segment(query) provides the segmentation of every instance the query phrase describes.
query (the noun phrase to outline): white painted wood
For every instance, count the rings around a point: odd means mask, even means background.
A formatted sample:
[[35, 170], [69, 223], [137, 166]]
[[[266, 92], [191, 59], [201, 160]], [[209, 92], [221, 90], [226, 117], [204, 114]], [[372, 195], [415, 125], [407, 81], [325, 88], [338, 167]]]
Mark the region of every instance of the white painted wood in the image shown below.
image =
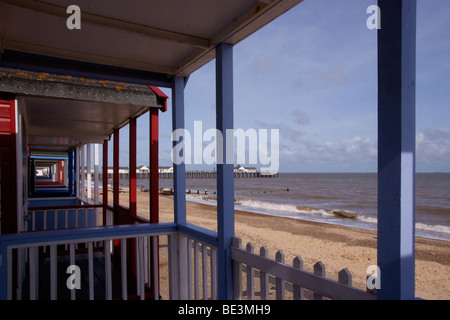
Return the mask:
[[150, 235], [149, 237], [145, 237], [145, 249], [144, 253], [145, 273], [145, 283], [150, 287], [153, 280], [151, 277], [152, 256], [151, 250], [152, 246], [151, 241], [152, 241]]
[[[22, 300], [23, 292], [22, 294], [23, 288], [24, 280], [26, 276], [25, 268], [26, 268], [25, 262], [26, 258], [26, 248], [18, 248], [17, 251], [17, 282], [16, 299], [18, 300]], [[8, 255], [10, 253], [7, 253], [7, 257]]]
[[89, 289], [89, 298], [90, 300], [94, 300], [94, 269], [93, 250], [93, 242], [89, 240], [88, 245], [88, 273], [89, 283], [88, 281]]
[[[261, 300], [268, 300], [269, 298], [269, 274], [264, 271], [260, 270], [260, 284]], [[260, 248], [260, 256], [265, 259], [268, 259], [268, 252], [267, 248], [264, 246]]]
[[192, 270], [193, 266], [192, 259], [192, 239], [188, 238], [187, 239], [187, 248], [186, 246], [187, 254], [187, 284], [188, 296], [188, 300], [192, 300], [193, 299], [192, 288]]
[[139, 246], [138, 244], [139, 252], [139, 287], [139, 291], [140, 299], [143, 300], [145, 299], [145, 273], [144, 252], [144, 238], [139, 236], [138, 240]]
[[200, 279], [199, 278], [199, 242], [196, 240], [194, 240], [194, 298], [195, 300], [199, 300], [200, 299], [199, 286]]
[[[320, 277], [325, 278], [325, 268], [324, 264], [320, 261], [314, 265], [314, 273], [315, 275]], [[316, 291], [314, 291], [314, 300], [324, 300], [324, 296], [318, 292]]]
[[56, 300], [57, 298], [57, 249], [56, 245], [51, 245], [50, 248], [50, 299], [52, 300]]
[[178, 239], [178, 233], [173, 233], [168, 236], [168, 240], [169, 272], [169, 300], [180, 300], [180, 294], [179, 296], [180, 291], [179, 287], [180, 279], [179, 267], [180, 265], [178, 251], [179, 240]]
[[178, 237], [179, 245], [179, 278], [179, 287], [180, 295], [179, 297], [181, 300], [185, 300], [189, 299], [188, 292], [188, 279], [187, 256], [187, 238], [179, 233]]
[[140, 259], [141, 261], [140, 253], [139, 242], [138, 238], [136, 238], [134, 239], [135, 243], [135, 256], [136, 274], [136, 292], [137, 296], [140, 296], [141, 292], [139, 291], [141, 290], [140, 283], [140, 275], [141, 277], [140, 270]]
[[33, 247], [29, 248], [29, 268], [30, 284], [29, 289], [30, 287], [30, 300], [37, 300], [38, 298], [38, 285], [39, 287], [38, 278], [38, 274], [39, 270], [38, 265], [38, 247], [34, 246], [36, 247]]
[[128, 296], [127, 291], [127, 245], [127, 239], [125, 238], [121, 240], [121, 280], [122, 298], [123, 300], [127, 300]]
[[111, 250], [110, 248], [111, 244], [111, 240], [105, 240], [104, 243], [104, 249], [105, 269], [105, 292], [106, 300], [112, 300], [112, 285], [111, 258]]
[[[279, 300], [285, 300], [285, 281], [280, 277], [276, 277], [276, 299]], [[278, 263], [284, 264], [284, 254], [280, 249], [276, 254], [275, 259]]]
[[256, 269], [260, 270], [262, 299], [266, 297], [266, 290], [264, 284], [269, 282], [264, 279], [269, 273], [274, 276], [289, 282], [296, 286], [316, 292], [317, 297], [324, 296], [334, 299], [361, 300], [359, 299], [370, 300], [376, 299], [376, 295], [370, 294], [357, 288], [341, 284], [334, 280], [323, 277], [325, 273], [325, 269], [321, 263], [316, 264], [316, 274], [300, 269], [297, 266], [293, 267], [285, 264], [281, 264], [267, 257], [264, 250], [263, 254], [258, 255], [249, 253], [244, 250], [232, 246], [232, 259], [247, 265], [250, 265]]
[[210, 256], [211, 262], [211, 299], [213, 300], [217, 300], [218, 289], [217, 284], [217, 249], [213, 247], [210, 247], [210, 251], [211, 257]]
[[[304, 300], [304, 289], [301, 287], [295, 284], [293, 284], [293, 299], [296, 300]], [[303, 261], [301, 257], [299, 256], [298, 256], [294, 258], [293, 263], [293, 267], [300, 270], [303, 270]]]
[[[247, 266], [246, 270], [247, 276], [247, 299], [252, 300], [254, 300], [255, 297], [254, 292], [254, 270], [251, 266]], [[246, 251], [250, 253], [253, 253], [254, 251], [254, 247], [252, 243], [250, 242], [249, 242], [246, 247]]]
[[[75, 265], [75, 248], [76, 244], [72, 243], [69, 246], [70, 258], [69, 256], [70, 264], [71, 265]], [[76, 298], [76, 289], [71, 289], [71, 300], [75, 300]]]
[[[239, 262], [234, 260], [233, 263], [233, 299], [236, 300], [241, 300], [242, 298], [242, 264]], [[237, 248], [241, 248], [241, 239], [237, 238], [233, 238], [232, 241], [232, 245]]]
[[208, 300], [208, 249], [207, 247], [203, 242], [202, 247], [202, 282], [203, 294], [202, 296], [203, 300]]
[[159, 240], [158, 236], [154, 236], [153, 238], [152, 236], [152, 248], [153, 254], [152, 258], [154, 274], [153, 277], [154, 299], [159, 301], [159, 276], [158, 271], [159, 273], [159, 267], [158, 246]]
[[338, 274], [338, 281], [339, 283], [347, 286], [351, 286], [352, 284], [352, 276], [348, 269], [346, 268], [344, 269], [342, 269]]

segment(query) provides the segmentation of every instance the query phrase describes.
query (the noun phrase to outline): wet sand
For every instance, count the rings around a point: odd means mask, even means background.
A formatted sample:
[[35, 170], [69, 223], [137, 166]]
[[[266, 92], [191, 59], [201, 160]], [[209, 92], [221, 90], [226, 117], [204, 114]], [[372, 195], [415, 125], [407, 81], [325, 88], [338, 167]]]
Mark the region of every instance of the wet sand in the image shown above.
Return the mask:
[[[235, 235], [241, 239], [244, 247], [248, 242], [252, 242], [257, 252], [262, 245], [268, 248], [270, 257], [274, 258], [276, 251], [281, 249], [285, 256], [286, 264], [292, 264], [293, 257], [300, 255], [304, 262], [304, 269], [312, 271], [314, 263], [321, 261], [325, 265], [327, 278], [337, 279], [337, 273], [345, 267], [352, 273], [353, 285], [358, 288], [365, 289], [366, 270], [369, 265], [376, 265], [377, 243], [376, 231], [277, 217], [235, 210]], [[416, 237], [416, 296], [420, 298], [446, 300], [450, 299], [450, 242], [419, 237]], [[187, 202], [187, 222], [213, 230], [217, 228], [216, 207], [199, 203]], [[173, 199], [167, 196], [160, 195], [160, 222], [173, 222]], [[145, 192], [137, 192], [138, 202], [138, 215], [148, 219], [149, 194]], [[128, 194], [123, 192], [120, 196], [122, 205], [128, 205]], [[166, 276], [165, 271], [161, 270], [162, 283]], [[161, 294], [167, 294], [162, 287]]]

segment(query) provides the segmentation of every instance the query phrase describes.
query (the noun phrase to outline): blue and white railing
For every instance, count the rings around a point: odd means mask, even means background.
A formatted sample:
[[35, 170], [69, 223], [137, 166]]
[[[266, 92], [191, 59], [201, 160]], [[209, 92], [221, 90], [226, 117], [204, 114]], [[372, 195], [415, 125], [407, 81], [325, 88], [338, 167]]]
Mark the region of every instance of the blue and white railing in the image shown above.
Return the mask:
[[[215, 299], [217, 295], [217, 237], [215, 232], [189, 225], [180, 226], [173, 223], [155, 224], [141, 224], [44, 231], [5, 235], [0, 237], [0, 299], [39, 299], [39, 291], [45, 289], [49, 291], [47, 295], [51, 299], [58, 298], [58, 271], [57, 264], [62, 255], [69, 255], [70, 265], [76, 265], [77, 259], [76, 246], [83, 246], [87, 251], [88, 261], [87, 274], [90, 300], [99, 295], [94, 290], [94, 250], [100, 246], [104, 256], [104, 276], [105, 292], [100, 295], [105, 299], [112, 299], [112, 281], [121, 283], [121, 298], [126, 299], [131, 294], [137, 294], [141, 299], [145, 299], [145, 288], [153, 287], [153, 298], [158, 299], [160, 295], [160, 287], [158, 271], [159, 258], [158, 250], [159, 237], [166, 236], [168, 245], [169, 286], [168, 290], [170, 299]], [[134, 240], [136, 250], [134, 255], [136, 270], [135, 277], [137, 293], [130, 293], [127, 287], [130, 274], [127, 270], [127, 245], [120, 245], [120, 275], [112, 272], [111, 263], [112, 242], [117, 239], [122, 243]], [[49, 248], [48, 256], [50, 268], [50, 276], [49, 283], [39, 283], [41, 269], [39, 263], [39, 254], [43, 252], [43, 248]], [[22, 297], [23, 279], [28, 280], [29, 297]], [[76, 299], [77, 289], [71, 288], [70, 299]], [[60, 245], [68, 246], [68, 252], [57, 250]], [[116, 275], [121, 279], [112, 279]], [[150, 272], [151, 268], [157, 272]]]

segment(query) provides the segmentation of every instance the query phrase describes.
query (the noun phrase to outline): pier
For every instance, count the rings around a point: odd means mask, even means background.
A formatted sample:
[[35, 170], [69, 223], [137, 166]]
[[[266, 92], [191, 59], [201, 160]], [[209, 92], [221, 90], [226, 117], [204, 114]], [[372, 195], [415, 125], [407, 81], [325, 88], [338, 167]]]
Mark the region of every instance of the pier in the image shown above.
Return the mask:
[[[234, 172], [234, 178], [275, 178], [279, 177], [279, 173], [277, 172], [272, 173], [260, 172]], [[217, 177], [217, 171], [186, 171], [184, 176], [188, 179], [212, 179]], [[167, 172], [161, 173], [160, 171], [159, 175], [159, 179], [173, 179], [173, 172]], [[148, 179], [151, 173], [137, 173], [136, 176], [137, 179]], [[129, 172], [123, 172], [119, 174], [119, 179], [129, 179]], [[108, 175], [108, 179], [112, 179], [114, 174], [109, 172]], [[99, 173], [99, 177], [102, 177], [102, 173]], [[91, 173], [92, 178], [94, 177], [94, 173]]]

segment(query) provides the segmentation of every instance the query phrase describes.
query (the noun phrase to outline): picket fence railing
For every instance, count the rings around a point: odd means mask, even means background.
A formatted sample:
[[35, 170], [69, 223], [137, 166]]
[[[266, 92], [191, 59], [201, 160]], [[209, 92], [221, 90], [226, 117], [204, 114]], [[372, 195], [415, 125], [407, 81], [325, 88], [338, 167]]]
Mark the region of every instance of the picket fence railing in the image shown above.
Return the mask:
[[[243, 299], [254, 300], [258, 294], [261, 300], [267, 300], [271, 299], [284, 300], [288, 298], [287, 293], [291, 299], [298, 300], [310, 299], [314, 300], [331, 299], [356, 300], [372, 300], [376, 299], [376, 295], [372, 292], [362, 290], [352, 286], [352, 277], [347, 268], [340, 271], [338, 275], [338, 281], [333, 280], [325, 277], [325, 267], [322, 262], [317, 262], [314, 266], [314, 272], [310, 272], [303, 269], [303, 262], [300, 256], [294, 258], [292, 266], [285, 264], [283, 252], [281, 250], [276, 253], [275, 260], [269, 258], [266, 246], [261, 247], [259, 254], [254, 253], [254, 248], [252, 243], [248, 243], [245, 249], [241, 247], [241, 239], [233, 238], [232, 254], [234, 273], [234, 295], [235, 299]], [[245, 277], [245, 283], [242, 282]]]
[[[126, 299], [131, 295], [136, 296], [140, 299], [145, 299], [149, 288], [153, 289], [152, 297], [158, 300], [160, 284], [158, 272], [151, 272], [152, 269], [158, 271], [158, 244], [161, 237], [166, 235], [168, 246], [169, 287], [170, 299], [217, 299], [217, 238], [215, 233], [192, 226], [177, 227], [174, 223], [150, 224], [141, 223], [127, 226], [106, 226], [87, 228], [64, 229], [22, 233], [2, 236], [0, 244], [0, 299], [59, 299], [61, 290], [66, 290], [66, 267], [81, 262], [79, 254], [80, 248], [85, 250], [81, 254], [87, 257], [87, 263], [83, 264], [81, 272], [87, 279], [88, 293], [86, 299], [113, 299], [113, 282], [118, 283], [121, 292], [117, 298]], [[134, 242], [135, 285], [130, 289], [130, 273], [127, 267], [127, 259], [130, 241]], [[120, 272], [112, 272], [112, 254], [114, 247], [114, 241], [120, 241]], [[94, 274], [95, 259], [99, 252], [104, 262], [102, 279], [98, 279]], [[68, 298], [72, 300], [79, 299], [77, 288], [71, 288]], [[104, 283], [104, 292], [93, 291], [99, 281]], [[44, 251], [49, 263], [44, 269], [42, 264]], [[48, 282], [42, 283], [42, 272], [49, 274]], [[66, 261], [62, 270], [60, 264], [61, 260]], [[15, 261], [18, 261], [19, 270], [15, 269]], [[26, 292], [23, 285], [24, 279], [26, 283]], [[18, 279], [16, 285], [14, 279]], [[61, 275], [64, 280], [62, 284]]]

